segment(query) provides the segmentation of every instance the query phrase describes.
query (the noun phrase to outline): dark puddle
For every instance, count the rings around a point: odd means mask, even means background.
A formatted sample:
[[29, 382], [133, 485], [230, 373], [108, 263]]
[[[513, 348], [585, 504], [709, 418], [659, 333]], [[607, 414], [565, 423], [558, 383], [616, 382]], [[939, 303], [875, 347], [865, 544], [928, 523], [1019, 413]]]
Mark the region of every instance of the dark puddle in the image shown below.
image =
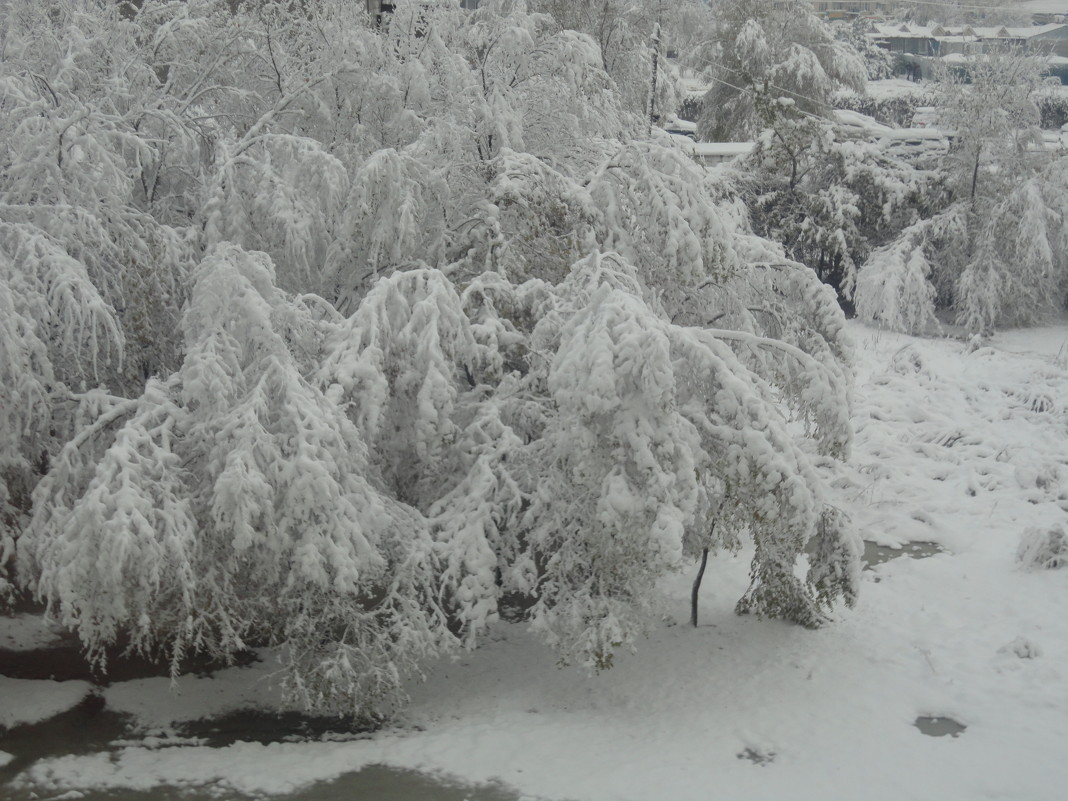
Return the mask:
[[[164, 658], [157, 658], [129, 652], [120, 647], [108, 649], [104, 666], [89, 664], [76, 637], [72, 634], [65, 634], [57, 644], [29, 651], [16, 651], [0, 648], [0, 674], [12, 678], [64, 681], [81, 680], [105, 686], [113, 683], [145, 678], [166, 677], [170, 676], [170, 661]], [[254, 652], [242, 652], [235, 655], [231, 665], [200, 655], [195, 655], [183, 660], [180, 665], [180, 674], [208, 675], [215, 670], [233, 666], [246, 666], [258, 660]]]
[[[92, 694], [74, 708], [42, 722], [0, 730], [0, 749], [14, 758], [0, 769], [0, 800], [5, 801], [30, 801], [34, 799], [75, 798], [84, 801], [249, 801], [262, 797], [242, 795], [225, 786], [177, 787], [155, 787], [148, 790], [75, 790], [69, 794], [62, 791], [10, 785], [15, 778], [39, 760], [69, 755], [104, 753], [143, 742], [131, 729], [128, 717], [107, 709], [102, 697]], [[273, 801], [519, 801], [520, 794], [499, 783], [465, 785], [443, 777], [378, 765], [373, 765], [291, 794], [265, 797]], [[194, 743], [218, 748], [240, 741], [267, 743], [288, 741], [347, 740], [369, 736], [369, 729], [357, 727], [340, 718], [244, 711], [181, 725], [171, 747]], [[121, 647], [109, 652], [106, 673], [89, 665], [74, 634], [66, 634], [51, 646], [31, 651], [0, 650], [0, 675], [23, 679], [82, 680], [104, 685], [119, 681], [170, 675], [170, 662], [123, 653]], [[197, 658], [182, 663], [182, 672], [207, 674], [226, 665]], [[23, 599], [13, 611], [20, 613], [41, 613], [43, 608]], [[237, 665], [246, 665], [256, 660], [254, 652], [236, 656]], [[169, 737], [151, 740], [166, 747]]]
[[[73, 709], [45, 721], [0, 732], [0, 750], [13, 754], [14, 760], [0, 768], [0, 797], [6, 801], [72, 797], [84, 801], [250, 801], [264, 797], [241, 794], [223, 785], [188, 787], [161, 786], [148, 789], [85, 790], [71, 787], [77, 796], [59, 790], [43, 792], [30, 786], [11, 786], [12, 780], [38, 760], [58, 756], [104, 753], [128, 746], [137, 746], [140, 740], [130, 737], [126, 717], [106, 709], [102, 698], [93, 695]], [[521, 795], [500, 783], [465, 785], [443, 777], [377, 765], [311, 786], [299, 792], [265, 797], [271, 801], [466, 801], [519, 801]], [[313, 718], [294, 713], [276, 715], [253, 712], [239, 712], [219, 718], [183, 725], [171, 749], [193, 743], [220, 748], [242, 740], [262, 743], [324, 739], [355, 739], [366, 735], [336, 718]], [[166, 747], [168, 737], [152, 741]]]
[[380, 765], [371, 765], [359, 771], [342, 775], [333, 780], [316, 783], [298, 792], [278, 795], [250, 795], [238, 792], [223, 784], [178, 787], [172, 786], [157, 786], [150, 789], [76, 790], [50, 792], [42, 795], [31, 787], [16, 788], [0, 786], [0, 794], [7, 801], [56, 798], [76, 798], [80, 801], [521, 801], [524, 796], [500, 783], [463, 784], [444, 777]]
[[400, 801], [518, 801], [520, 795], [504, 785], [497, 783], [477, 785], [461, 785], [439, 777], [378, 765], [374, 765], [355, 773], [340, 777], [336, 780], [318, 784], [302, 792], [286, 797], [285, 801]]
[[920, 716], [913, 722], [923, 735], [935, 737], [949, 736], [955, 738], [965, 731], [967, 727], [951, 718], [934, 716]]
[[766, 753], [752, 748], [747, 748], [736, 755], [739, 760], [747, 760], [757, 765], [765, 766], [773, 762], [775, 758], [775, 752], [769, 752]]
[[359, 739], [370, 735], [373, 729], [352, 724], [347, 718], [307, 716], [296, 712], [274, 713], [251, 710], [243, 710], [230, 713], [223, 716], [179, 724], [178, 729], [182, 737], [194, 738], [211, 747], [224, 747], [239, 741], [266, 744], [276, 742], [298, 742], [329, 739], [338, 740]]
[[907, 543], [902, 547], [883, 546], [866, 540], [862, 559], [867, 569], [886, 562], [903, 556], [914, 559], [920, 559], [930, 557], [946, 551], [937, 543], [926, 541], [916, 541]]

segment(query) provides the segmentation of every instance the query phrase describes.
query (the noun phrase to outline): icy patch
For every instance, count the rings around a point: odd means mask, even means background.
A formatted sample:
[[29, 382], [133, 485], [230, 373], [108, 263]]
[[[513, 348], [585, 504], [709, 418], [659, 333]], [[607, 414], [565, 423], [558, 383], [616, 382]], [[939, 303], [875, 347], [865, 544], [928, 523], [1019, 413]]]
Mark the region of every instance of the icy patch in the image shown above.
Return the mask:
[[11, 762], [15, 757], [11, 754], [0, 750], [0, 768], [4, 767]]
[[924, 736], [941, 737], [948, 736], [956, 738], [966, 730], [966, 726], [951, 718], [942, 716], [921, 716], [916, 718], [914, 724]]
[[91, 685], [83, 681], [58, 682], [45, 680], [34, 680], [16, 679], [0, 676], [0, 727], [8, 728], [42, 721], [75, 707], [80, 702], [91, 692]]
[[865, 541], [864, 553], [862, 559], [868, 569], [896, 558], [904, 556], [913, 559], [927, 558], [946, 551], [941, 546], [931, 541], [916, 541], [907, 543], [903, 546], [886, 546], [877, 544], [873, 542]]

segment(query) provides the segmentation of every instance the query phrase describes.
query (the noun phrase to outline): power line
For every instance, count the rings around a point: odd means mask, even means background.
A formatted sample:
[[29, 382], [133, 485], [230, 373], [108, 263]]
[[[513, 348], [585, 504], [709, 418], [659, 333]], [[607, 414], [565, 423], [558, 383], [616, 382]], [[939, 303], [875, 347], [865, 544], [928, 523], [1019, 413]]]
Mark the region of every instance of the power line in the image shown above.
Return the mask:
[[[768, 82], [767, 87], [787, 94], [810, 103], [817, 107], [824, 104], [822, 102], [810, 97], [786, 88]], [[710, 60], [705, 57], [702, 61], [706, 64], [735, 74], [741, 77], [746, 77], [745, 73]], [[715, 80], [739, 91], [751, 91], [749, 90], [744, 90], [718, 78], [712, 77], [712, 80]]]
[[[760, 100], [760, 96], [754, 89], [747, 87], [741, 87], [722, 79], [714, 76], [710, 79], [742, 93], [750, 95]], [[828, 119], [795, 107], [794, 111], [799, 114], [817, 121], [828, 122]], [[783, 89], [779, 91], [789, 91]], [[799, 98], [804, 96], [797, 95]], [[813, 102], [810, 98], [806, 98]]]
[[[1023, 4], [1016, 6], [991, 5], [987, 6], [942, 1], [938, 0], [892, 0], [883, 4], [891, 9], [898, 6], [933, 6], [946, 8], [985, 11], [1002, 11], [1033, 15], [1034, 13], [1025, 8]], [[1065, 10], [1061, 12], [1037, 12], [1040, 13], [1062, 13], [1068, 16], [1068, 2], [1065, 2]]]

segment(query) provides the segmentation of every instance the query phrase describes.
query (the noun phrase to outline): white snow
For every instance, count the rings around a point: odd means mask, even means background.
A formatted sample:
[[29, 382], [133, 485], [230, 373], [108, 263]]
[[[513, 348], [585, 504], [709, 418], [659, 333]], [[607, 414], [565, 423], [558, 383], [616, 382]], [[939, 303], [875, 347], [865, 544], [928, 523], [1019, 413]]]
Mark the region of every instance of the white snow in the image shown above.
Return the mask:
[[63, 635], [62, 629], [46, 622], [43, 616], [30, 614], [19, 614], [10, 616], [0, 616], [0, 649], [15, 651], [26, 651], [44, 648], [59, 642]]
[[1022, 11], [1033, 14], [1064, 14], [1068, 17], [1068, 2], [1065, 0], [1029, 0], [1020, 4], [1018, 8]]
[[133, 716], [135, 722], [146, 728], [169, 727], [174, 724], [224, 715], [231, 712], [252, 708], [287, 712], [296, 708], [283, 701], [279, 682], [272, 680], [279, 667], [274, 654], [266, 649], [259, 652], [260, 661], [248, 667], [221, 670], [205, 676], [195, 675], [185, 676], [174, 686], [169, 678], [146, 678], [117, 683], [102, 690], [108, 709]]
[[[116, 753], [41, 760], [19, 778], [19, 787], [41, 791], [202, 784], [250, 793], [284, 793], [376, 763], [452, 774], [474, 783], [496, 778], [536, 798], [592, 801], [750, 799], [908, 801], [987, 798], [1020, 801], [1060, 801], [1068, 781], [1068, 570], [1024, 570], [1015, 561], [1020, 538], [1027, 529], [1065, 523], [1068, 504], [1068, 325], [1006, 333], [986, 343], [919, 339], [852, 325], [858, 353], [854, 456], [834, 481], [837, 504], [851, 516], [865, 539], [896, 545], [912, 540], [934, 541], [947, 551], [925, 559], [897, 558], [866, 572], [858, 604], [818, 632], [733, 614], [732, 605], [745, 589], [750, 552], [709, 560], [698, 629], [685, 625], [690, 576], [679, 576], [664, 587], [676, 616], [597, 676], [555, 665], [555, 657], [519, 625], [498, 623], [483, 648], [429, 669], [426, 682], [409, 687], [413, 703], [398, 726], [361, 741], [154, 749], [129, 746]], [[221, 672], [213, 679], [182, 679], [180, 698], [165, 694], [162, 682], [132, 682], [106, 691], [109, 707], [135, 712], [145, 725], [222, 707], [226, 693], [247, 704], [261, 695], [241, 685], [261, 667]], [[912, 724], [920, 716], [948, 717], [968, 727], [957, 737], [926, 737]], [[23, 695], [0, 688], [3, 701]]]
[[1, 768], [10, 763], [14, 759], [13, 755], [3, 751], [0, 751], [0, 768]]
[[16, 679], [0, 675], [0, 729], [13, 727], [45, 720], [61, 713], [75, 706], [89, 694], [91, 686], [85, 681], [71, 681], [59, 682], [47, 680]]

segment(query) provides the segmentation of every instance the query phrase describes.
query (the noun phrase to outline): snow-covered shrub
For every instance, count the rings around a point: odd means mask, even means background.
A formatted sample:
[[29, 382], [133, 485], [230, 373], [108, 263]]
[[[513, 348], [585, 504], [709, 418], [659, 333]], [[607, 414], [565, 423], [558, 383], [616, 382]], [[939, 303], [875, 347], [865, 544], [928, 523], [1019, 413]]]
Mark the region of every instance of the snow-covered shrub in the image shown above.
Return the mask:
[[1042, 649], [1035, 643], [1026, 637], [1018, 636], [1013, 641], [1002, 646], [998, 650], [998, 654], [1010, 654], [1021, 659], [1034, 659], [1042, 656]]
[[[652, 587], [658, 577], [708, 548], [736, 548], [744, 533], [756, 540], [751, 586], [737, 608], [815, 626], [821, 621], [820, 606], [843, 593], [850, 599], [855, 591], [855, 543], [840, 519], [825, 515], [820, 479], [785, 427], [765, 382], [733, 350], [787, 349], [786, 357], [806, 365], [803, 351], [752, 334], [674, 326], [655, 313], [641, 299], [637, 272], [623, 260], [592, 257], [578, 264], [562, 288], [576, 309], [563, 317], [549, 316], [536, 328], [534, 337], [553, 344], [547, 386], [558, 414], [550, 418], [536, 451], [543, 466], [526, 520], [535, 562], [547, 565], [533, 613], [534, 624], [567, 656], [603, 668], [618, 645], [629, 644], [650, 624], [654, 610]], [[793, 566], [807, 542], [819, 535], [821, 559], [808, 584], [793, 577]], [[813, 397], [818, 406], [839, 407], [845, 401], [834, 394]]]
[[183, 366], [167, 381], [151, 380], [140, 398], [111, 406], [62, 450], [53, 469], [36, 490], [36, 514], [19, 542], [20, 570], [63, 623], [75, 629], [95, 659], [123, 633], [137, 651], [166, 651], [176, 671], [185, 652], [199, 651], [224, 659], [253, 644], [279, 645], [288, 664], [287, 687], [309, 705], [368, 715], [387, 713], [398, 701], [401, 677], [450, 640], [435, 599], [433, 542], [421, 517], [382, 492], [369, 464], [366, 444], [342, 407], [307, 379], [295, 358], [311, 325], [274, 285], [273, 268], [268, 258], [227, 245], [216, 248], [200, 265], [184, 325], [187, 353]]
[[908, 237], [904, 237], [873, 254], [860, 272], [854, 296], [856, 312], [860, 319], [907, 333], [922, 333], [938, 329], [939, 324], [935, 316], [935, 303], [936, 291], [930, 281], [931, 268], [921, 244], [916, 245]]
[[1046, 529], [1030, 527], [1022, 534], [1017, 552], [1017, 559], [1024, 567], [1052, 569], [1068, 564], [1068, 535], [1063, 525], [1056, 525]]
[[886, 125], [905, 128], [913, 127], [913, 117], [918, 108], [932, 106], [935, 102], [935, 97], [917, 86], [916, 91], [908, 94], [892, 95], [888, 96], [868, 94], [859, 94], [850, 90], [842, 90], [834, 93], [832, 103], [835, 108], [850, 110], [866, 115]]
[[903, 230], [894, 241], [873, 253], [859, 272], [854, 299], [857, 315], [860, 319], [907, 333], [921, 333], [940, 328], [934, 313], [939, 301], [952, 289], [955, 271], [967, 246], [970, 231], [968, 210], [960, 203], [935, 216], [917, 222]]

